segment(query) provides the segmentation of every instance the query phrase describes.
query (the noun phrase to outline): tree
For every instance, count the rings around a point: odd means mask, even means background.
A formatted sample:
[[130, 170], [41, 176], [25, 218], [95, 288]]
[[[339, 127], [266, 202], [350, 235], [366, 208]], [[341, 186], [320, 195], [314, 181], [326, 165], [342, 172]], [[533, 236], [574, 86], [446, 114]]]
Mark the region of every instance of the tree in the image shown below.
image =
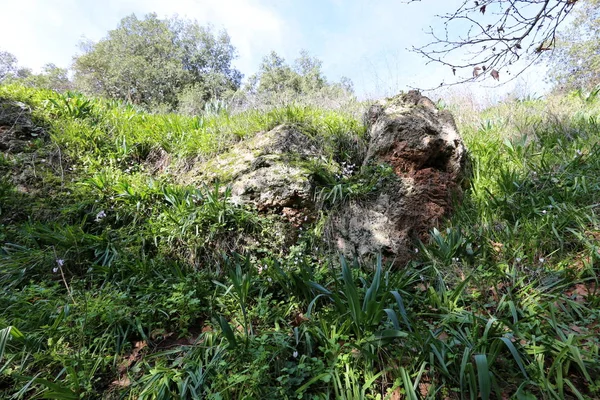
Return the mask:
[[0, 82], [1, 82], [13, 75], [17, 70], [17, 58], [12, 54], [8, 52], [4, 51], [0, 51]]
[[591, 90], [600, 84], [600, 43], [598, 39], [600, 35], [600, 0], [585, 0], [574, 14], [575, 18], [571, 26], [558, 36], [555, 50], [550, 60], [550, 81], [554, 83], [556, 87], [562, 90], [574, 90], [578, 89]]
[[246, 89], [249, 93], [259, 95], [271, 95], [286, 94], [294, 96], [302, 96], [327, 91], [336, 91], [348, 94], [353, 94], [352, 83], [348, 78], [343, 77], [340, 83], [329, 83], [324, 75], [322, 71], [322, 62], [315, 57], [312, 57], [307, 51], [302, 50], [299, 56], [290, 67], [285, 60], [274, 51], [264, 58], [257, 73], [249, 78]]
[[73, 89], [73, 85], [68, 76], [68, 69], [58, 67], [54, 64], [50, 63], [44, 66], [42, 72], [39, 74], [33, 74], [30, 69], [21, 68], [16, 75], [16, 80], [26, 85], [42, 88], [54, 90], [58, 92], [64, 92]]
[[[433, 40], [424, 46], [412, 48], [431, 62], [439, 63], [447, 67], [454, 84], [489, 76], [498, 81], [508, 72], [514, 79], [546, 52], [555, 49], [558, 28], [580, 0], [466, 0], [453, 12], [438, 16], [443, 22], [443, 29], [429, 29]], [[519, 60], [523, 63], [515, 65]], [[413, 2], [419, 0], [407, 0]]]
[[109, 32], [107, 37], [97, 43], [83, 43], [81, 47], [83, 54], [76, 58], [74, 63], [75, 81], [78, 88], [85, 92], [129, 101], [136, 104], [151, 106], [160, 104], [175, 108], [178, 103], [178, 95], [186, 88], [192, 86], [202, 89], [203, 98], [208, 99], [218, 96], [226, 90], [236, 90], [240, 85], [242, 75], [230, 65], [236, 56], [235, 49], [230, 43], [230, 38], [224, 30], [215, 35], [211, 27], [200, 27], [196, 21], [181, 20], [176, 18], [165, 20], [158, 19], [157, 14], [149, 14], [141, 21], [134, 14], [122, 19], [117, 28]]

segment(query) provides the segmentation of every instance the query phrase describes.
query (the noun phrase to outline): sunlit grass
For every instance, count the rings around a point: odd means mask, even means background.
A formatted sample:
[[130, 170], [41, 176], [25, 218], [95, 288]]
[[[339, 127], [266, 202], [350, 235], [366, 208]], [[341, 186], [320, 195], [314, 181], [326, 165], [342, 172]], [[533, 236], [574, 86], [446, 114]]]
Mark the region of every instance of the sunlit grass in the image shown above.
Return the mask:
[[[473, 172], [470, 188], [445, 225], [432, 232], [430, 243], [415, 243], [419, 258], [402, 271], [391, 269], [381, 257], [357, 263], [330, 253], [319, 239], [323, 220], [305, 228], [303, 236], [290, 246], [276, 234], [275, 219], [230, 203], [225, 187], [187, 187], [176, 183], [178, 164], [191, 158], [202, 161], [228, 150], [234, 144], [283, 123], [292, 124], [319, 143], [328, 157], [339, 161], [360, 158], [358, 143], [366, 134], [361, 121], [348, 114], [301, 105], [232, 114], [222, 111], [195, 116], [148, 114], [128, 104], [14, 86], [0, 86], [0, 96], [26, 102], [49, 134], [26, 154], [4, 154], [0, 163], [0, 286], [0, 397], [93, 398], [219, 398], [464, 399], [510, 398], [525, 399], [598, 398], [600, 383], [599, 325], [600, 197], [600, 101], [580, 96], [507, 102], [458, 120], [471, 122], [459, 126], [472, 156]], [[322, 197], [352, 193], [370, 192], [375, 186], [366, 176], [358, 175], [322, 189]], [[162, 172], [152, 170], [150, 155], [161, 150], [169, 166]], [[16, 188], [14, 178], [23, 175], [22, 187]]]

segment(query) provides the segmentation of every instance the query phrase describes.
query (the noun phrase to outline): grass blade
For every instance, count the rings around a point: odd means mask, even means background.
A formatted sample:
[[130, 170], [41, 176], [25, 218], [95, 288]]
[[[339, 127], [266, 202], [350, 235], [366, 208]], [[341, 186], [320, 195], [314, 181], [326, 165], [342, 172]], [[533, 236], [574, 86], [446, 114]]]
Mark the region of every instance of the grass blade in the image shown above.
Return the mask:
[[475, 355], [475, 360], [477, 369], [478, 381], [480, 393], [482, 400], [489, 400], [491, 393], [491, 383], [492, 381], [490, 373], [488, 364], [487, 355], [483, 354]]

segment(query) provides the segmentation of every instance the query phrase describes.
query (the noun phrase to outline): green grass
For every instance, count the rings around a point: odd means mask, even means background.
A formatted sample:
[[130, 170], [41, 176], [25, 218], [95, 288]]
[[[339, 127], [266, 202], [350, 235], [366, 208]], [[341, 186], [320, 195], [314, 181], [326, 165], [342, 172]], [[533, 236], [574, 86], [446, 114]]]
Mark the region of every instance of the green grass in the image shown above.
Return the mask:
[[[331, 160], [360, 164], [365, 129], [352, 115], [297, 105], [263, 112], [211, 113], [195, 117], [147, 114], [127, 104], [14, 86], [0, 86], [0, 97], [26, 102], [49, 135], [32, 141], [26, 152], [1, 155], [0, 169], [0, 398], [260, 399], [264, 398], [351, 399], [476, 399], [480, 398], [551, 399], [600, 397], [600, 294], [598, 290], [600, 177], [600, 102], [593, 98], [568, 97], [504, 103], [471, 117], [461, 130], [471, 153], [474, 173], [469, 191], [444, 226], [432, 232], [430, 243], [414, 243], [419, 257], [403, 270], [393, 270], [381, 258], [363, 262], [341, 259], [324, 248], [321, 238], [323, 219], [303, 227], [303, 235], [287, 249], [275, 229], [282, 221], [230, 203], [225, 186], [188, 187], [174, 179], [182, 165], [193, 159], [208, 159], [256, 133], [283, 123], [293, 124], [319, 143]], [[370, 194], [389, 173], [384, 166], [370, 166], [359, 173], [337, 177], [314, 167], [323, 184], [319, 192], [323, 215], [336, 204]], [[153, 169], [151, 154], [168, 154], [163, 172]]]

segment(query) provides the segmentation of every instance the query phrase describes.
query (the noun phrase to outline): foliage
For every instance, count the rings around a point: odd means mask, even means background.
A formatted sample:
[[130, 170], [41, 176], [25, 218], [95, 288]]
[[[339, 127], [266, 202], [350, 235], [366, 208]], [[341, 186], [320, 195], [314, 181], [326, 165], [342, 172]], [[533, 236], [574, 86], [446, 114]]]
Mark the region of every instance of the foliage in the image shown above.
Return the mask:
[[[132, 104], [16, 85], [0, 86], [0, 96], [29, 104], [35, 121], [49, 133], [33, 139], [23, 152], [3, 151], [0, 164], [0, 398], [265, 398], [360, 399], [599, 398], [600, 376], [598, 329], [600, 299], [598, 290], [600, 154], [597, 95], [506, 102], [471, 116], [476, 120], [461, 127], [474, 161], [471, 189], [444, 226], [432, 231], [429, 243], [415, 243], [415, 259], [400, 271], [382, 257], [353, 261], [335, 256], [321, 241], [323, 221], [339, 201], [358, 201], [394, 175], [385, 164], [359, 167], [365, 128], [348, 114], [301, 106], [233, 114], [221, 103], [210, 103], [201, 117], [147, 113]], [[231, 144], [281, 123], [294, 124], [319, 144], [326, 156], [321, 164], [308, 166], [320, 181], [323, 204], [319, 221], [304, 223], [297, 238], [285, 244], [275, 233], [276, 218], [229, 202], [230, 191], [220, 184], [192, 187], [179, 183], [180, 165], [191, 157], [213, 157]], [[327, 161], [345, 162], [343, 171], [332, 171]]]
[[550, 59], [550, 79], [556, 87], [564, 92], [580, 89], [588, 91], [593, 89], [600, 84], [600, 48], [597, 39], [600, 34], [600, 13], [599, 8], [600, 4], [599, 0], [583, 0], [574, 13], [574, 19], [569, 28], [560, 34], [557, 41], [557, 45]]
[[267, 104], [286, 104], [316, 95], [323, 98], [347, 98], [353, 94], [353, 84], [348, 78], [343, 77], [339, 83], [332, 83], [328, 82], [322, 71], [322, 61], [310, 55], [307, 51], [303, 50], [291, 66], [274, 51], [264, 57], [258, 72], [250, 77], [245, 87], [246, 95], [252, 98], [257, 98], [260, 103]]
[[121, 20], [117, 28], [109, 32], [107, 37], [96, 43], [82, 43], [83, 53], [75, 59], [74, 68], [76, 86], [84, 92], [121, 100], [148, 107], [153, 106], [165, 105], [173, 109], [178, 106], [180, 96], [184, 90], [195, 90], [204, 101], [220, 96], [228, 90], [237, 90], [241, 81], [241, 74], [230, 65], [235, 56], [235, 49], [230, 43], [230, 38], [224, 30], [215, 35], [211, 27], [200, 27], [197, 22], [175, 18], [164, 20], [158, 19], [157, 14], [148, 14], [141, 21], [134, 14]]
[[0, 51], [0, 82], [4, 81], [4, 80], [12, 75], [16, 70], [17, 59], [14, 55], [6, 51]]
[[68, 69], [58, 67], [51, 63], [45, 65], [40, 74], [33, 74], [26, 70], [22, 70], [18, 79], [19, 83], [29, 86], [53, 90], [59, 92], [65, 92], [73, 89], [73, 85], [68, 76]]

